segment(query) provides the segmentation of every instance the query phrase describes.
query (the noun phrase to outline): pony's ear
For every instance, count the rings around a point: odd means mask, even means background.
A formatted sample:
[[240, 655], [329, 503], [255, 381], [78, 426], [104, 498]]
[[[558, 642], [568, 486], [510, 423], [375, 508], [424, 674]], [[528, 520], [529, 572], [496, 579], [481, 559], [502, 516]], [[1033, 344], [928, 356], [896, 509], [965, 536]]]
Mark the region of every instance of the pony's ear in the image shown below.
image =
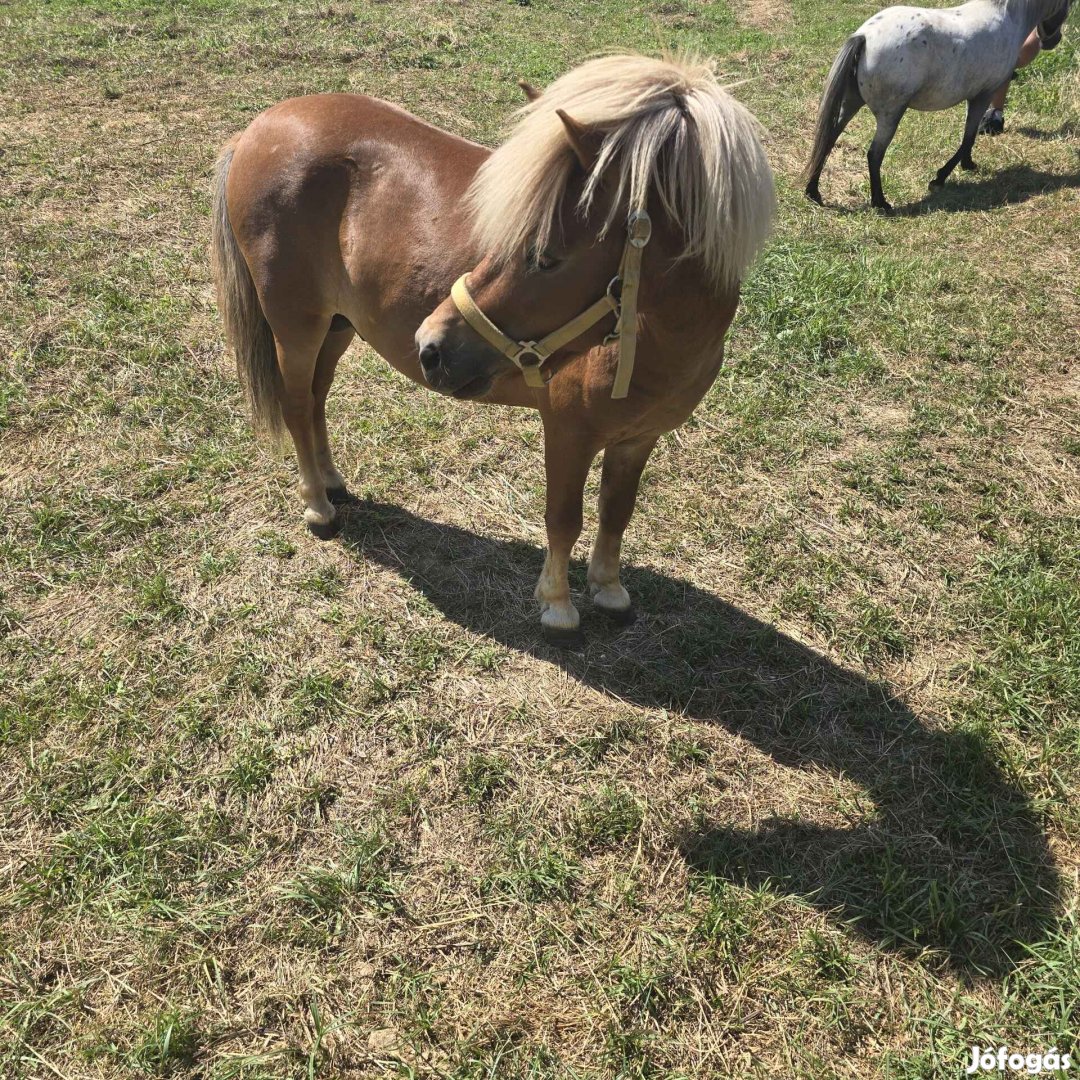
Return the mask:
[[570, 145], [583, 169], [587, 174], [591, 172], [599, 155], [602, 141], [602, 137], [598, 132], [592, 131], [582, 125], [561, 109], [555, 109], [556, 113], [562, 122]]
[[530, 104], [535, 101], [541, 96], [541, 91], [537, 90], [533, 85], [522, 78], [517, 84], [524, 94]]

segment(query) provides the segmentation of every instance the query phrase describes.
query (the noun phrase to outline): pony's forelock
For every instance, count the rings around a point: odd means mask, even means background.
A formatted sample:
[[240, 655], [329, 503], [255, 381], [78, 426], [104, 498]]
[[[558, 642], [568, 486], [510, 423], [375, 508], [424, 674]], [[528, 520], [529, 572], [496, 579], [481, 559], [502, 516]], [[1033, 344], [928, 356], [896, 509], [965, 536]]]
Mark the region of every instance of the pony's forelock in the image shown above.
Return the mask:
[[770, 232], [774, 207], [773, 177], [760, 141], [761, 130], [755, 118], [718, 83], [712, 63], [687, 56], [655, 59], [634, 55], [613, 55], [593, 59], [561, 77], [519, 112], [511, 136], [482, 165], [467, 195], [477, 241], [485, 253], [505, 261], [529, 243], [541, 248], [549, 243], [576, 160], [557, 110], [563, 110], [586, 129], [602, 137], [597, 159], [584, 185], [578, 207], [584, 213], [592, 206], [602, 182], [613, 185], [615, 194], [600, 234], [624, 220], [627, 212], [645, 208], [652, 193], [684, 238], [684, 256], [699, 259], [719, 290], [728, 289], [739, 282]]

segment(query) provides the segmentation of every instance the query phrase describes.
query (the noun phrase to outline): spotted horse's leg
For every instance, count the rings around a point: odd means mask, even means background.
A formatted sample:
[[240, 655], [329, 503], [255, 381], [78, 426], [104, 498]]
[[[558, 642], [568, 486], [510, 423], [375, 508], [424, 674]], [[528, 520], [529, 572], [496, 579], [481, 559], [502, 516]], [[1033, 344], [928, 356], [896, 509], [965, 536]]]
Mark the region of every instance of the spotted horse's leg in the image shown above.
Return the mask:
[[892, 207], [884, 196], [881, 178], [881, 164], [906, 109], [906, 105], [876, 114], [876, 127], [875, 134], [867, 153], [867, 158], [871, 187], [871, 206], [888, 214], [892, 212]]
[[973, 171], [977, 166], [970, 155], [978, 134], [979, 125], [992, 96], [989, 92], [969, 100], [963, 138], [957, 152], [943, 165], [929, 185], [931, 189], [941, 187], [958, 164], [967, 171]]

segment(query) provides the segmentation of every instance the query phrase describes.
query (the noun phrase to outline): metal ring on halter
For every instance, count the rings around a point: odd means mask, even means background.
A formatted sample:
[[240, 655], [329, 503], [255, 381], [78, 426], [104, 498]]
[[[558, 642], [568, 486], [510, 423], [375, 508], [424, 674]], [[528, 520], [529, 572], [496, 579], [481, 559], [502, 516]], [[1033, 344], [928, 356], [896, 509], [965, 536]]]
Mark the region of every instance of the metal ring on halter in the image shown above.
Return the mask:
[[607, 345], [618, 340], [620, 335], [622, 279], [620, 274], [612, 278], [607, 287], [606, 295], [612, 303], [613, 307], [612, 313], [616, 319], [611, 331], [603, 338], [603, 344]]
[[[536, 367], [540, 365], [544, 362], [544, 358], [540, 352], [536, 349], [537, 342], [523, 342], [519, 350], [512, 359], [517, 366], [522, 367]], [[525, 359], [525, 357], [531, 357], [531, 359]]]

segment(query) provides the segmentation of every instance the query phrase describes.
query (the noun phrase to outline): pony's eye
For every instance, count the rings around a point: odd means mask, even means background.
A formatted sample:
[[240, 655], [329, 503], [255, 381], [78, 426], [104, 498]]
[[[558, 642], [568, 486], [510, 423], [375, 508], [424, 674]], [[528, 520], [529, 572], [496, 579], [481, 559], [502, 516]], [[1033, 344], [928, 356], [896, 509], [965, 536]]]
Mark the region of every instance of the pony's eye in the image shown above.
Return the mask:
[[530, 270], [543, 272], [553, 270], [561, 261], [545, 249], [537, 249], [531, 246], [526, 253], [526, 264]]

